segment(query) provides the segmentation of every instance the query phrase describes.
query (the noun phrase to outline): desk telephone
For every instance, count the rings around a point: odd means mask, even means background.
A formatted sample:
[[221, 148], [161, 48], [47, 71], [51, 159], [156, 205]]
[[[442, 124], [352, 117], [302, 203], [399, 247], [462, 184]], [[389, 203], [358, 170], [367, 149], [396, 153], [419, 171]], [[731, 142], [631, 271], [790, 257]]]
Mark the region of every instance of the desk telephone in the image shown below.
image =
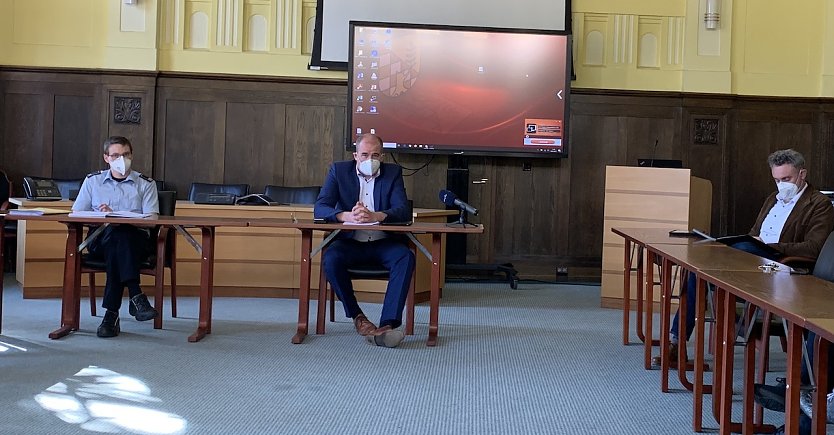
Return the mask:
[[26, 198], [30, 200], [49, 201], [55, 201], [63, 199], [57, 185], [53, 180], [47, 179], [35, 179], [31, 177], [23, 177], [23, 184]]

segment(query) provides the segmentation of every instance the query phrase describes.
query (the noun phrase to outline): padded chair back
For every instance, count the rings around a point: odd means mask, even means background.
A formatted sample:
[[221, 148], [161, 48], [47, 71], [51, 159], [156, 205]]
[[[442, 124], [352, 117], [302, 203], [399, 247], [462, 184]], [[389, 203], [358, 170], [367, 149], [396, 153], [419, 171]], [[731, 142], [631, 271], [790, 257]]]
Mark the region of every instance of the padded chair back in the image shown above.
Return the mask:
[[264, 194], [276, 202], [290, 204], [314, 204], [319, 194], [321, 187], [319, 186], [293, 187], [272, 185], [266, 185]]
[[165, 216], [174, 216], [175, 212], [176, 200], [176, 191], [163, 191], [158, 191], [159, 210], [159, 214]]
[[194, 201], [197, 195], [201, 193], [230, 193], [240, 197], [249, 194], [249, 184], [223, 184], [201, 183], [196, 182], [191, 184], [189, 191], [188, 198], [189, 201]]
[[9, 206], [8, 201], [12, 194], [12, 186], [10, 181], [7, 175], [4, 171], [0, 171], [0, 210], [6, 210]]
[[834, 282], [834, 231], [828, 237], [818, 257], [813, 270], [813, 275], [822, 279]]
[[83, 179], [52, 179], [56, 184], [60, 192], [63, 199], [70, 199], [74, 200], [77, 196], [81, 188], [82, 182], [83, 184]]

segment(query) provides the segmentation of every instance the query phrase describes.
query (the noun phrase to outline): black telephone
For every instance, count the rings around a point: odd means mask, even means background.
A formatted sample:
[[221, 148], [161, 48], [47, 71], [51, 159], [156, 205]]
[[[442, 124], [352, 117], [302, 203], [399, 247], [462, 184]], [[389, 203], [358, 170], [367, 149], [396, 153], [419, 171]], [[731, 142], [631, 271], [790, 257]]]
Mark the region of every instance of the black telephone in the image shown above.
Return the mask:
[[30, 177], [23, 177], [23, 184], [26, 198], [30, 200], [47, 201], [57, 201], [62, 199], [60, 191], [56, 183], [50, 179], [37, 179]]
[[270, 197], [263, 194], [254, 193], [254, 194], [245, 195], [237, 199], [235, 203], [237, 205], [266, 205], [268, 206], [279, 205], [279, 203], [274, 201]]

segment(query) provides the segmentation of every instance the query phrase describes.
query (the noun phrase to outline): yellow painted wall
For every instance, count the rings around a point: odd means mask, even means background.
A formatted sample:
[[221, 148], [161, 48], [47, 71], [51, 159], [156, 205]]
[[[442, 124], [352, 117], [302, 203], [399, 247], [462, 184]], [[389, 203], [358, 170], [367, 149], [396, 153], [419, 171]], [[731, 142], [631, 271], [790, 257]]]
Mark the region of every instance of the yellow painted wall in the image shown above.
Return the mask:
[[[791, 3], [789, 12], [783, 0], [721, 0], [721, 22], [718, 30], [705, 30], [703, 20], [706, 0], [573, 0], [575, 87], [786, 96], [834, 97], [834, 0], [806, 0]], [[137, 0], [136, 5], [124, 5], [122, 0], [0, 0], [0, 65], [176, 71], [323, 78], [345, 78], [345, 73], [307, 70], [315, 11], [315, 0]]]

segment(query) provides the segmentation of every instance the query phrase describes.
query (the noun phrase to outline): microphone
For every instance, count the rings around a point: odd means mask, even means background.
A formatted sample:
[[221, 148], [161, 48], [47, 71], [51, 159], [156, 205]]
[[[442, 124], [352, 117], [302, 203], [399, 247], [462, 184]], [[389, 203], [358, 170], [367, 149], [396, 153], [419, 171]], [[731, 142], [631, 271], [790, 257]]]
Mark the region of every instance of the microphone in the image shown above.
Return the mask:
[[445, 205], [450, 206], [455, 206], [460, 208], [473, 215], [478, 215], [478, 210], [472, 206], [465, 202], [461, 200], [452, 192], [448, 190], [441, 190], [439, 193], [439, 198]]

